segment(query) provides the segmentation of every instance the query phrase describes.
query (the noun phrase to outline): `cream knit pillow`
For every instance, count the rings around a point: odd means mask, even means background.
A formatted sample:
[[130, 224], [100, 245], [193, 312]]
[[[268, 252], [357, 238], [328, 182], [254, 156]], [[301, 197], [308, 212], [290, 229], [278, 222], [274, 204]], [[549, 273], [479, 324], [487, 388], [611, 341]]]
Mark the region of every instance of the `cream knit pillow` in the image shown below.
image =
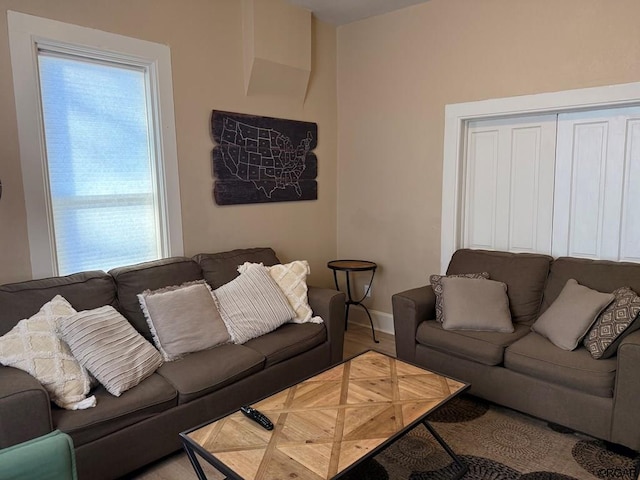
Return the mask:
[[56, 319], [77, 313], [62, 296], [58, 295], [42, 307], [39, 312], [28, 319], [21, 320], [13, 329], [0, 338], [0, 363], [5, 366], [17, 368], [28, 373], [37, 379], [48, 392], [51, 400], [60, 407], [74, 410], [95, 406], [95, 397], [86, 398], [91, 386], [90, 374], [80, 364], [72, 354], [68, 346], [56, 335]]

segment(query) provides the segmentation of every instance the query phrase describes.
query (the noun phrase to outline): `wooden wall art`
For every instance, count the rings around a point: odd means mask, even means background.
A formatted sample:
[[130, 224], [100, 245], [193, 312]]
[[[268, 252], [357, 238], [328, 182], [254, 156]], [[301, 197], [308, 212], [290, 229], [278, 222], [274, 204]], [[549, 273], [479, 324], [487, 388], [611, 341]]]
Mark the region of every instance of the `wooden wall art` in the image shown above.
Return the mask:
[[211, 120], [211, 124], [214, 141], [218, 144], [213, 148], [213, 169], [215, 177], [214, 196], [216, 204], [223, 205], [308, 200], [317, 200], [317, 158], [312, 151], [317, 145], [317, 124], [314, 123], [235, 113], [213, 110]]

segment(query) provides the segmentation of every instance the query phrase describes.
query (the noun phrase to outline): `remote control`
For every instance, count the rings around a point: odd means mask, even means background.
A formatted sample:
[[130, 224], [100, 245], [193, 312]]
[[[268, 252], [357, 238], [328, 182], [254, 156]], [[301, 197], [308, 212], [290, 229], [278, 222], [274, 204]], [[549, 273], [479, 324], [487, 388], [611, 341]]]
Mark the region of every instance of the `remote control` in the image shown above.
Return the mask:
[[239, 409], [245, 416], [254, 421], [267, 430], [272, 430], [274, 427], [272, 422], [263, 414], [259, 411], [249, 406], [243, 406]]

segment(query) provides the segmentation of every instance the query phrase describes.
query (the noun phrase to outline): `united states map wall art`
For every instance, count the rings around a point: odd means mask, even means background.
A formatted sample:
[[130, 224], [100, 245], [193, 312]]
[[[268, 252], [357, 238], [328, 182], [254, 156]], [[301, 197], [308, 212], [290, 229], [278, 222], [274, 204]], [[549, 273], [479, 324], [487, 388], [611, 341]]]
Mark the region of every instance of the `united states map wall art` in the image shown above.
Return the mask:
[[317, 147], [317, 124], [313, 123], [268, 117], [242, 114], [213, 110], [211, 120], [213, 138], [217, 144], [213, 150], [213, 170], [216, 178], [214, 186], [214, 196], [216, 204], [223, 205], [307, 200], [317, 200], [317, 159], [312, 150]]

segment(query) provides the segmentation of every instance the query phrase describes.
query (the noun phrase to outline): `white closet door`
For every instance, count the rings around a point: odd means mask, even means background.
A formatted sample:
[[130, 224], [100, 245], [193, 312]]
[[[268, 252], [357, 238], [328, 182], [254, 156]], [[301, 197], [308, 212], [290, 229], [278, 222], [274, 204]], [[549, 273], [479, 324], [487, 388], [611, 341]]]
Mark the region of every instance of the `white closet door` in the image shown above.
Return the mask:
[[482, 120], [469, 122], [467, 128], [464, 197], [462, 201], [462, 243], [464, 247], [503, 250], [518, 252], [551, 252], [555, 145], [557, 114], [551, 114], [496, 120]]
[[552, 251], [554, 256], [570, 256], [599, 259], [640, 261], [640, 215], [637, 208], [633, 203], [633, 186], [640, 183], [640, 107], [628, 107], [616, 109], [560, 114], [558, 120], [558, 134]]

